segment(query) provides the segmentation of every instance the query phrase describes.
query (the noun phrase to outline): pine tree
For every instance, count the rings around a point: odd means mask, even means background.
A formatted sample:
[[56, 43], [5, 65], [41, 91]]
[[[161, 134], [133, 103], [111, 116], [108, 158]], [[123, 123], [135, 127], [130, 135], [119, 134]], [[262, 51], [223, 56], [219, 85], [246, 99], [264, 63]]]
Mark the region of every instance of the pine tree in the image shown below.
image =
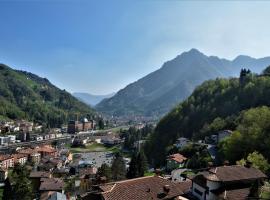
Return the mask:
[[28, 179], [29, 175], [28, 171], [27, 171], [26, 167], [19, 164], [16, 164], [13, 171], [12, 175], [14, 182], [14, 186], [13, 188], [15, 199], [26, 200], [31, 200], [33, 195], [32, 192], [32, 188], [31, 181]]
[[138, 153], [137, 158], [137, 164], [138, 172], [137, 172], [139, 177], [145, 176], [144, 175], [144, 173], [147, 169], [148, 163], [147, 165], [147, 160], [145, 155], [142, 151]]
[[4, 187], [3, 196], [3, 200], [11, 200], [13, 199], [12, 192], [12, 188], [9, 178], [7, 178], [4, 182]]
[[109, 182], [111, 180], [112, 176], [112, 171], [111, 169], [107, 164], [103, 163], [100, 168], [98, 168], [97, 176], [98, 175], [100, 177], [106, 177], [107, 182]]
[[121, 153], [116, 153], [115, 157], [112, 162], [112, 179], [116, 181], [125, 179], [126, 175], [126, 167], [125, 162], [122, 156], [122, 155], [119, 154]]
[[137, 162], [137, 158], [136, 154], [133, 154], [131, 159], [127, 174], [127, 178], [131, 179], [134, 178], [138, 177], [138, 171]]

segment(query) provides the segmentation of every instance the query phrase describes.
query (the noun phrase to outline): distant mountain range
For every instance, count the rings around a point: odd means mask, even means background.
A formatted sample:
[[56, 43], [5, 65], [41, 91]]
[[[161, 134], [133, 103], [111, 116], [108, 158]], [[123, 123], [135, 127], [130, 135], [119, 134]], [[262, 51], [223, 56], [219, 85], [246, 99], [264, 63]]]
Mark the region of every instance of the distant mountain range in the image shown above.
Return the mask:
[[267, 66], [270, 65], [270, 57], [256, 59], [248, 56], [238, 56], [233, 60], [223, 59], [216, 56], [207, 56], [195, 49], [191, 49], [190, 51], [183, 53], [172, 60], [165, 62], [161, 68], [155, 71], [133, 83], [130, 84], [109, 99], [105, 99], [94, 107], [99, 111], [109, 115], [122, 116], [132, 115], [137, 116], [147, 116], [160, 117], [172, 109], [176, 105], [190, 95], [196, 86], [200, 85], [203, 81], [220, 77], [240, 76], [239, 75], [241, 68], [249, 68], [251, 71], [259, 73]]
[[78, 99], [89, 105], [94, 106], [103, 100], [103, 99], [110, 98], [116, 94], [114, 93], [109, 94], [105, 95], [95, 95], [88, 93], [78, 92], [74, 92], [73, 95], [74, 96]]
[[59, 127], [69, 119], [74, 118], [78, 115], [82, 117], [95, 115], [95, 111], [89, 106], [78, 100], [66, 91], [58, 88], [51, 83], [46, 78], [42, 78], [29, 72], [15, 70], [3, 64], [0, 64], [0, 120], [19, 119], [24, 119], [36, 122], [42, 124], [46, 123], [49, 127]]

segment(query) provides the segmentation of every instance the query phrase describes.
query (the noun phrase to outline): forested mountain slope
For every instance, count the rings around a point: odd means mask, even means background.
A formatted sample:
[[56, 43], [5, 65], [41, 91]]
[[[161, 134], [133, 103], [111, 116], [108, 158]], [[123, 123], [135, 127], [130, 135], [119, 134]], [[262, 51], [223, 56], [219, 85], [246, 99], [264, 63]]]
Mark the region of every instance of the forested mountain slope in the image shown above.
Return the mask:
[[146, 149], [157, 165], [163, 162], [166, 155], [166, 148], [174, 143], [178, 137], [184, 136], [185, 137], [199, 139], [203, 139], [205, 135], [215, 134], [217, 130], [228, 129], [234, 130], [239, 126], [241, 119], [241, 113], [248, 109], [263, 106], [270, 106], [270, 77], [266, 70], [264, 74], [260, 75], [253, 74], [246, 70], [241, 73], [241, 78], [221, 79], [220, 78], [213, 80], [207, 81], [195, 89], [191, 96], [177, 106], [169, 113], [165, 117], [161, 119], [157, 126], [155, 131], [151, 136], [147, 144]]
[[158, 70], [127, 86], [111, 98], [104, 100], [96, 106], [96, 109], [106, 114], [118, 116], [137, 115], [157, 117], [162, 116], [171, 110], [175, 106], [190, 95], [194, 89], [204, 81], [220, 77], [237, 76], [241, 68], [249, 68], [255, 72], [260, 73], [266, 66], [270, 65], [270, 57], [257, 59], [246, 56], [239, 56], [235, 59], [231, 61], [213, 56], [207, 56], [195, 49], [191, 50], [183, 53], [174, 59], [163, 64], [163, 66]]
[[75, 117], [76, 114], [91, 115], [95, 112], [89, 106], [79, 101], [65, 90], [61, 90], [49, 82], [46, 78], [42, 78], [34, 74], [23, 71], [14, 70], [4, 64], [0, 64], [0, 119], [25, 119], [40, 123], [46, 123], [52, 127], [59, 126], [71, 117]]

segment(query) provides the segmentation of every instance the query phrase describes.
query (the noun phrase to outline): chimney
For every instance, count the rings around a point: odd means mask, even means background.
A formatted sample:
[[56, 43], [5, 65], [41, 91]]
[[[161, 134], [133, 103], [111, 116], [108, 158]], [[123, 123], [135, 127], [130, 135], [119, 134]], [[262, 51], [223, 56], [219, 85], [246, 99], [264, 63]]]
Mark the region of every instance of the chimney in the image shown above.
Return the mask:
[[155, 169], [155, 173], [154, 171], [155, 175], [156, 176], [161, 176], [161, 170], [159, 169]]
[[170, 185], [164, 185], [163, 187], [163, 191], [167, 196], [170, 190]]
[[250, 168], [252, 166], [252, 162], [248, 161], [246, 161], [245, 167], [248, 168]]
[[227, 160], [225, 160], [223, 164], [225, 165], [223, 166], [229, 166], [229, 161]]

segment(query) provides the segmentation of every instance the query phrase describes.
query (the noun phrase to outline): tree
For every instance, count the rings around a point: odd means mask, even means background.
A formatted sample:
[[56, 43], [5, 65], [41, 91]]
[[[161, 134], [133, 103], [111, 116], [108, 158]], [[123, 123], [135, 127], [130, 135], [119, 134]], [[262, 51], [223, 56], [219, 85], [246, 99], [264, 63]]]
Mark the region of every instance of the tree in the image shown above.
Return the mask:
[[115, 182], [116, 181], [125, 179], [126, 175], [126, 167], [125, 162], [121, 154], [120, 153], [116, 153], [116, 154], [112, 162], [112, 178]]
[[131, 179], [134, 178], [138, 177], [138, 170], [137, 161], [137, 157], [135, 153], [132, 155], [132, 156], [129, 166], [127, 173], [127, 178]]
[[264, 156], [256, 151], [252, 153], [250, 153], [247, 157], [247, 159], [242, 159], [236, 163], [239, 163], [237, 164], [246, 165], [248, 161], [249, 162], [252, 164], [252, 167], [259, 169], [263, 172], [266, 173], [268, 172], [270, 168], [270, 164], [268, 162], [264, 157]]
[[12, 178], [14, 182], [13, 192], [15, 197], [15, 199], [26, 200], [32, 200], [32, 196], [33, 196], [32, 192], [32, 188], [31, 181], [27, 178], [29, 177], [29, 173], [25, 166], [19, 165], [21, 164], [16, 164], [12, 173]]
[[148, 167], [147, 159], [143, 151], [140, 151], [137, 156], [137, 162], [138, 168], [137, 166], [138, 172], [138, 176], [140, 177], [144, 176], [144, 174], [146, 171]]
[[143, 177], [145, 172], [146, 171], [148, 166], [147, 161], [145, 154], [142, 151], [136, 154], [133, 154], [128, 170], [127, 174], [127, 178], [131, 179], [132, 178]]
[[112, 171], [110, 167], [105, 163], [103, 163], [100, 168], [98, 168], [97, 176], [98, 175], [100, 177], [106, 177], [106, 181], [109, 182], [112, 178]]
[[102, 118], [100, 119], [99, 119], [98, 123], [99, 129], [103, 130], [104, 128], [104, 122]]
[[267, 67], [267, 68], [263, 70], [263, 74], [266, 75], [270, 75], [270, 66]]
[[3, 200], [12, 200], [13, 198], [12, 193], [13, 195], [12, 190], [12, 189], [9, 178], [7, 178], [4, 182], [4, 187], [3, 196]]

